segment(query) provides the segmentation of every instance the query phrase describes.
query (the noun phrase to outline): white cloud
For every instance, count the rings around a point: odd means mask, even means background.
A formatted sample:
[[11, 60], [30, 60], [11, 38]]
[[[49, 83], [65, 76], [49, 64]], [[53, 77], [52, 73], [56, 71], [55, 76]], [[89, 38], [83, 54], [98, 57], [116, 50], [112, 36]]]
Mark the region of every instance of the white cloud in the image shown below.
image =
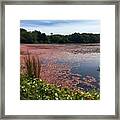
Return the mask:
[[[42, 32], [42, 33], [51, 34], [49, 33], [58, 34], [71, 34], [76, 32], [83, 33], [100, 33], [100, 21], [96, 20], [98, 21], [93, 20], [95, 21], [89, 20], [91, 21], [86, 20], [88, 21], [83, 22], [85, 21], [80, 22], [82, 21], [78, 22], [77, 20], [77, 22], [73, 22], [64, 24], [60, 23], [62, 24], [52, 25], [36, 25], [32, 24], [26, 25], [22, 25], [21, 27], [28, 30], [29, 31], [38, 30]], [[49, 21], [48, 19], [48, 23], [50, 23]]]

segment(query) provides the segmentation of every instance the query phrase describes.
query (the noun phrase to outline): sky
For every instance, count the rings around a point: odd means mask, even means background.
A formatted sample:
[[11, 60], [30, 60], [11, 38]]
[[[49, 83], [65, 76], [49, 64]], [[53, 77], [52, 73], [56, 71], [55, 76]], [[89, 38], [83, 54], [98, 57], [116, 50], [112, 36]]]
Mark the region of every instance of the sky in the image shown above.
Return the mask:
[[75, 33], [75, 32], [80, 33], [100, 33], [100, 21], [98, 20], [21, 20], [20, 23], [20, 28], [23, 28], [29, 31], [32, 31], [37, 30], [48, 35], [50, 35], [50, 33], [57, 34], [61, 34], [65, 35]]

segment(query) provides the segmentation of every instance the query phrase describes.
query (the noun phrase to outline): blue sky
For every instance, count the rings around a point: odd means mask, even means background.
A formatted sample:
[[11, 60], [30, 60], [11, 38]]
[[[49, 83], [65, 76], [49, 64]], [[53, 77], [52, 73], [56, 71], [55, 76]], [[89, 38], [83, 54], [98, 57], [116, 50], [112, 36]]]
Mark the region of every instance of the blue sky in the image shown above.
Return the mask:
[[98, 20], [21, 20], [20, 23], [20, 28], [23, 28], [29, 31], [37, 30], [43, 32], [41, 33], [46, 33], [48, 36], [50, 33], [57, 34], [71, 34], [76, 32], [83, 33], [100, 33], [100, 21]]

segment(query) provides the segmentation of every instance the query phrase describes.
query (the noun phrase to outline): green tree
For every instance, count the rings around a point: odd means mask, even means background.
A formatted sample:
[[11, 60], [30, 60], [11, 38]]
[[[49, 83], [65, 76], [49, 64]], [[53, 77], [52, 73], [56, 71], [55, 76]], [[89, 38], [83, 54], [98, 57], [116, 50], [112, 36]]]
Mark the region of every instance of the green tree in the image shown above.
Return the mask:
[[100, 43], [100, 34], [86, 33], [81, 33], [83, 34], [78, 33], [74, 33], [69, 35], [65, 35], [55, 34], [51, 33], [50, 35], [46, 35], [45, 33], [41, 33], [40, 31], [35, 30], [31, 32], [29, 32], [26, 30], [21, 28], [20, 31], [20, 42], [23, 43], [43, 43], [52, 44], [57, 43], [61, 44], [70, 43]]
[[21, 28], [20, 31], [20, 43], [33, 43], [31, 33], [29, 32], [27, 32], [27, 30]]

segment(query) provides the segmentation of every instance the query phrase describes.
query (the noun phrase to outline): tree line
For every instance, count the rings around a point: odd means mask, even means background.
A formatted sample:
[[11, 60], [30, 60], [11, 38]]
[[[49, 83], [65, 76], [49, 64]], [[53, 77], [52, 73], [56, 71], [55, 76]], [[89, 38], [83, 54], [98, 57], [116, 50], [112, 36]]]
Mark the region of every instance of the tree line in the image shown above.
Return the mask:
[[57, 44], [73, 43], [100, 43], [100, 34], [86, 33], [75, 33], [67, 35], [53, 34], [52, 32], [51, 35], [46, 35], [45, 33], [41, 33], [41, 32], [36, 30], [32, 31], [28, 31], [22, 28], [20, 28], [20, 43], [31, 44], [45, 44], [43, 43], [50, 44], [55, 44], [59, 43]]

